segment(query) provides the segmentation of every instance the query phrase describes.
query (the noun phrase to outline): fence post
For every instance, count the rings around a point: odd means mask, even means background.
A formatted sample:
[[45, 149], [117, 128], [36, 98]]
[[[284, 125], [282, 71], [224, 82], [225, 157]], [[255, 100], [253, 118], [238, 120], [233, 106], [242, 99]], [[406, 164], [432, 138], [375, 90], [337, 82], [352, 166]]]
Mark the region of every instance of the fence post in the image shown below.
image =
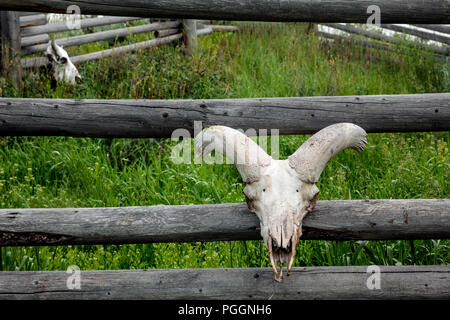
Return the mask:
[[189, 19], [184, 19], [186, 20], [182, 20], [183, 28], [183, 40], [185, 48], [185, 53], [188, 57], [194, 55], [197, 49], [197, 20]]
[[19, 13], [14, 11], [0, 11], [0, 18], [1, 40], [1, 62], [2, 76], [6, 78], [10, 77], [15, 84], [20, 88], [22, 80], [21, 55], [21, 46], [20, 23]]

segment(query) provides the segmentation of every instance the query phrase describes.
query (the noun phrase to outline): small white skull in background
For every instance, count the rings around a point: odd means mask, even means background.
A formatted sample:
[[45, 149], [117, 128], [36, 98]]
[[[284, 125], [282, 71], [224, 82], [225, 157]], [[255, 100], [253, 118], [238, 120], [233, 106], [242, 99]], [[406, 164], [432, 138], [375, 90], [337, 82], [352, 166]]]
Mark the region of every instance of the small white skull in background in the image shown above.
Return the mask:
[[54, 39], [49, 42], [49, 43], [44, 55], [48, 60], [49, 65], [54, 78], [58, 82], [65, 82], [69, 84], [74, 85], [82, 79], [77, 69], [71, 61], [67, 52], [62, 46], [57, 45]]
[[[305, 216], [314, 209], [319, 191], [316, 185], [321, 173], [331, 158], [343, 149], [351, 148], [359, 152], [365, 149], [367, 133], [360, 127], [350, 123], [339, 123], [327, 127], [318, 132], [310, 138], [293, 154], [285, 160], [274, 160], [252, 140], [241, 132], [225, 126], [213, 126], [202, 131], [195, 139], [196, 150], [204, 157], [214, 150], [224, 155], [235, 164], [246, 185], [243, 191], [250, 211], [254, 212], [260, 220], [261, 234], [269, 254], [275, 280], [282, 281], [282, 266], [286, 263], [288, 275], [292, 267], [294, 261], [297, 244], [302, 233], [302, 221]], [[280, 264], [280, 272], [276, 269]]]

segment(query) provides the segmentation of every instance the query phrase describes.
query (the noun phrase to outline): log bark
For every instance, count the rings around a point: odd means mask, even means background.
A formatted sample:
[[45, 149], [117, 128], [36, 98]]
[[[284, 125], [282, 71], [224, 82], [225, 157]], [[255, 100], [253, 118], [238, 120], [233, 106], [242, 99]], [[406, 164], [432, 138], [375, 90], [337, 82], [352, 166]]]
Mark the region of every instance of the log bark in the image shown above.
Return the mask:
[[[259, 222], [255, 214], [250, 213], [245, 204], [218, 204], [216, 205], [193, 205], [103, 208], [28, 209], [0, 209], [0, 246], [58, 245], [79, 244], [111, 244], [165, 242], [208, 241], [261, 240]], [[386, 240], [409, 239], [450, 239], [450, 199], [419, 199], [417, 200], [359, 200], [319, 201], [314, 211], [304, 218], [302, 240]]]
[[448, 56], [450, 53], [450, 47], [443, 47], [431, 46], [420, 43], [384, 35], [379, 33], [366, 30], [355, 27], [351, 25], [335, 24], [324, 24], [330, 27], [343, 31], [360, 35], [377, 40], [393, 43], [401, 45], [416, 46], [426, 50], [429, 50], [435, 53]]
[[430, 40], [436, 41], [441, 43], [450, 44], [450, 36], [445, 36], [416, 29], [399, 25], [387, 24], [382, 24], [381, 27], [384, 28], [403, 33], [415, 36], [421, 38], [421, 39]]
[[170, 138], [174, 130], [183, 128], [194, 134], [194, 121], [201, 122], [203, 128], [213, 125], [224, 125], [245, 130], [252, 128], [256, 130], [277, 128], [280, 134], [307, 134], [314, 133], [329, 125], [340, 122], [352, 122], [362, 127], [368, 132], [404, 132], [427, 131], [450, 131], [450, 93], [431, 94], [353, 96], [321, 97], [275, 98], [192, 100], [93, 100], [0, 98], [0, 136], [66, 136], [116, 138]]
[[[75, 46], [93, 42], [102, 41], [113, 39], [119, 37], [123, 37], [128, 35], [144, 33], [161, 29], [176, 28], [181, 24], [178, 22], [174, 21], [172, 22], [152, 23], [152, 24], [137, 26], [133, 27], [110, 30], [77, 36], [70, 37], [66, 38], [56, 39], [56, 43], [65, 47]], [[22, 49], [23, 55], [35, 54], [33, 53], [44, 52], [47, 48], [48, 43], [41, 45], [37, 45]]]
[[[56, 23], [50, 23], [45, 25], [23, 28], [21, 32], [23, 36], [31, 36], [40, 34], [44, 34], [60, 32], [68, 31], [72, 30], [70, 25], [65, 22], [60, 22]], [[132, 17], [101, 17], [99, 18], [94, 18], [82, 19], [80, 28], [82, 29], [113, 24], [126, 22], [136, 20], [140, 18]]]
[[450, 266], [380, 266], [380, 288], [370, 290], [367, 285], [371, 272], [366, 266], [350, 266], [346, 267], [309, 267], [293, 268], [289, 277], [285, 277], [282, 283], [273, 282], [273, 271], [269, 268], [168, 269], [80, 271], [80, 289], [69, 289], [67, 285], [68, 278], [72, 275], [62, 271], [14, 272], [6, 271], [0, 273], [0, 299], [25, 299], [48, 300], [63, 299], [67, 300], [138, 299], [167, 300], [180, 299], [184, 300], [199, 299], [238, 300], [283, 300], [290, 299], [301, 300], [334, 299], [369, 300], [388, 299], [404, 300], [417, 299], [450, 299], [450, 291], [448, 285], [450, 281]]
[[450, 23], [450, 7], [447, 0], [399, 0], [395, 1], [387, 0], [362, 0], [356, 1], [334, 0], [313, 1], [307, 0], [292, 0], [288, 1], [270, 0], [254, 0], [250, 1], [234, 0], [155, 0], [151, 1], [133, 0], [109, 0], [95, 1], [75, 0], [71, 1], [53, 0], [3, 0], [0, 4], [0, 10], [37, 10], [45, 12], [65, 13], [68, 5], [78, 5], [84, 14], [123, 15], [158, 18], [201, 19], [213, 20], [274, 21], [323, 22], [344, 22], [365, 23], [372, 13], [366, 13], [369, 6], [375, 5], [381, 8], [382, 23], [428, 23], [443, 24]]
[[21, 51], [21, 38], [19, 16], [18, 12], [10, 11], [7, 12], [3, 11], [0, 14], [1, 44], [1, 60], [2, 76], [5, 78], [10, 78], [17, 87], [21, 87], [22, 83]]

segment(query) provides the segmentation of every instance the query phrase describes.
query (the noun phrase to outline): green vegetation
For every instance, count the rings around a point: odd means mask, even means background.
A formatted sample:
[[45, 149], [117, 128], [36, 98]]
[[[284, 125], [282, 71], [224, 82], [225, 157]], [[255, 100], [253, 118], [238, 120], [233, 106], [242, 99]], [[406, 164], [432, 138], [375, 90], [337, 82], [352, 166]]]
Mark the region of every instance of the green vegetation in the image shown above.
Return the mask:
[[[199, 55], [187, 60], [179, 47], [170, 45], [116, 58], [82, 64], [79, 69], [85, 81], [79, 86], [71, 88], [62, 85], [53, 90], [47, 74], [27, 74], [24, 89], [18, 89], [2, 78], [0, 83], [1, 95], [6, 97], [162, 99], [181, 98], [228, 98], [371, 94], [428, 93], [450, 91], [449, 64], [434, 62], [427, 52], [398, 47], [394, 53], [341, 44], [322, 43], [315, 35], [306, 33], [306, 24], [241, 24], [240, 34], [216, 33], [199, 39]], [[167, 139], [81, 139], [58, 137], [2, 137], [0, 141], [0, 208], [132, 206], [136, 205], [221, 203], [244, 201], [242, 190], [243, 184], [236, 169], [230, 165], [174, 165], [170, 159], [171, 148], [177, 143]], [[367, 150], [361, 154], [346, 150], [333, 159], [324, 171], [318, 184], [321, 200], [330, 199], [450, 198], [450, 175], [449, 132], [433, 133], [370, 134]], [[190, 268], [199, 267], [253, 267], [270, 265], [261, 241], [41, 247], [1, 247], [1, 270], [65, 270], [69, 265], [76, 264], [82, 269]], [[416, 240], [412, 241], [300, 241], [295, 266], [428, 264], [450, 264], [450, 240]], [[281, 158], [286, 158], [309, 136], [282, 136], [280, 140]], [[107, 48], [109, 43], [91, 44], [69, 50], [71, 55]], [[149, 35], [141, 35], [122, 41], [127, 42], [148, 39]]]

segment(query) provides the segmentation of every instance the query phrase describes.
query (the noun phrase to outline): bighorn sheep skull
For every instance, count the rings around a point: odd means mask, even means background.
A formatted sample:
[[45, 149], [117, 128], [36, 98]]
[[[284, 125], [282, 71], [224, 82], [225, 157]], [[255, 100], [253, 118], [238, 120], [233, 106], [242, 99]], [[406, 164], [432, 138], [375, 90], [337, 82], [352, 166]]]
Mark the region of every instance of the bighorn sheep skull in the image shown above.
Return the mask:
[[[318, 132], [310, 138], [293, 154], [285, 160], [274, 160], [252, 140], [239, 131], [223, 126], [213, 126], [202, 131], [195, 139], [195, 149], [205, 157], [214, 150], [224, 155], [235, 164], [246, 185], [243, 190], [249, 210], [255, 213], [260, 220], [261, 234], [269, 254], [275, 280], [282, 281], [282, 266], [286, 263], [288, 276], [292, 267], [299, 238], [302, 233], [302, 221], [305, 216], [314, 209], [319, 191], [315, 184], [318, 180], [323, 170], [332, 157], [342, 150], [349, 147], [359, 152], [365, 149], [367, 133], [360, 127], [350, 123], [339, 123], [327, 127]], [[280, 273], [277, 269], [280, 264]]]
[[72, 85], [74, 85], [82, 79], [77, 69], [71, 61], [67, 52], [62, 46], [57, 45], [53, 38], [49, 43], [44, 55], [48, 60], [48, 64], [53, 74], [54, 79], [58, 82], [66, 82]]

